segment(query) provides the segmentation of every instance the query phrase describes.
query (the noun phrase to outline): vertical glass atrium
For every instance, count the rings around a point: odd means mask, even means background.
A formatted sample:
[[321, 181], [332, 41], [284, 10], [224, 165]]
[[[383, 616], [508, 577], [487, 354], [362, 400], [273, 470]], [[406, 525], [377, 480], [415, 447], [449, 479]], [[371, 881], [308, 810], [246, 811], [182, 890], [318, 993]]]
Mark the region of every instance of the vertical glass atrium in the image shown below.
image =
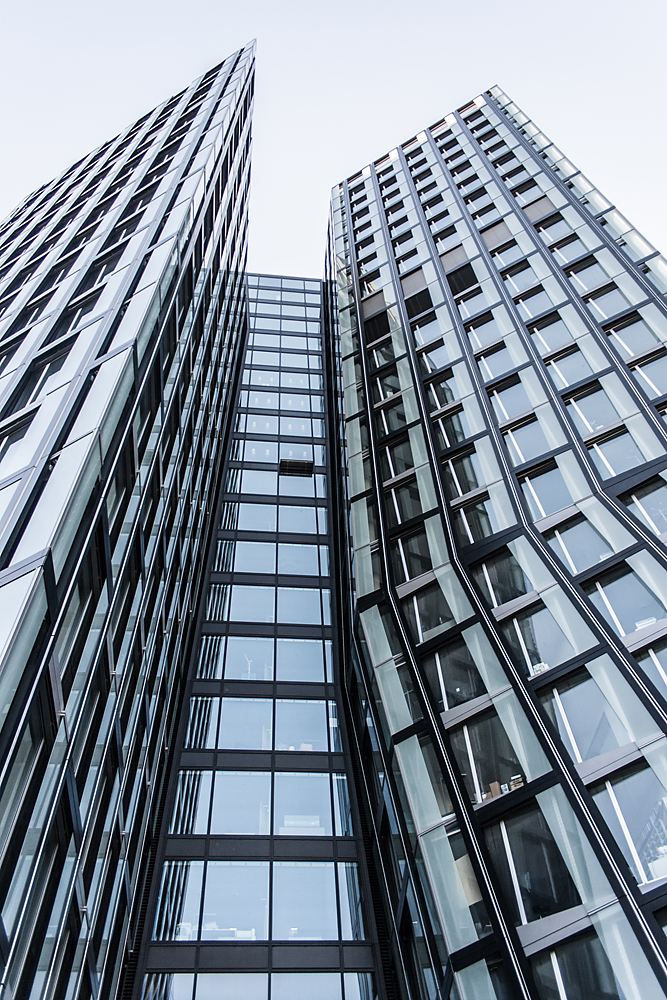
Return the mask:
[[0, 1000], [582, 1000], [661, 1000], [667, 993], [667, 264], [498, 87], [491, 89], [334, 187], [324, 280], [245, 273], [255, 46], [250, 44], [29, 197], [0, 229]]

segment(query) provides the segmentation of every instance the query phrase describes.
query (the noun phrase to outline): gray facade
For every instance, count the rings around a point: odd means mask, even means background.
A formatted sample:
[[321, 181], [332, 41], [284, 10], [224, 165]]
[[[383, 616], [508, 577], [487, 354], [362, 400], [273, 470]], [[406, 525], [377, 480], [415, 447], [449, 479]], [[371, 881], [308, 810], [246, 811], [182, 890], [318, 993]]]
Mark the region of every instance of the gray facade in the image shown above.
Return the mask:
[[339, 492], [341, 514], [349, 506], [356, 604], [350, 604], [346, 684], [366, 778], [369, 822], [390, 925], [396, 975], [411, 996], [506, 997], [663, 997], [667, 980], [663, 909], [667, 903], [666, 753], [667, 567], [665, 548], [667, 355], [667, 266], [651, 247], [497, 87], [333, 188], [328, 273], [344, 393], [344, 475]]

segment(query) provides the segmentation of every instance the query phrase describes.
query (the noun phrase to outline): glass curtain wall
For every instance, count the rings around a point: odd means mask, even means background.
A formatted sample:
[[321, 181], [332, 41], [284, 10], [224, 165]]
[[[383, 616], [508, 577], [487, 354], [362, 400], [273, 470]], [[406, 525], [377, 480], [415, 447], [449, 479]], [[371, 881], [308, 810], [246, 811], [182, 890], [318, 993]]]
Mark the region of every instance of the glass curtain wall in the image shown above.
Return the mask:
[[141, 929], [144, 886], [152, 836], [161, 811], [176, 708], [182, 697], [181, 661], [193, 641], [192, 615], [202, 584], [202, 562], [211, 528], [205, 500], [220, 480], [231, 392], [237, 377], [245, 315], [244, 285], [255, 46], [242, 49], [29, 197], [0, 227], [0, 602], [3, 636], [0, 655], [0, 947], [3, 996], [41, 999], [108, 997], [131, 988], [134, 946]]
[[667, 631], [667, 563], [663, 535], [667, 386], [661, 379], [667, 340], [666, 263], [501, 90], [494, 87], [333, 188], [327, 269], [332, 350], [341, 387], [342, 487], [339, 498], [340, 552], [356, 597], [350, 612], [345, 674], [366, 782], [366, 815], [382, 877], [391, 945], [406, 997], [575, 998], [587, 991], [613, 998], [664, 997], [667, 986], [667, 943], [655, 912], [666, 905], [667, 691], [664, 648]]

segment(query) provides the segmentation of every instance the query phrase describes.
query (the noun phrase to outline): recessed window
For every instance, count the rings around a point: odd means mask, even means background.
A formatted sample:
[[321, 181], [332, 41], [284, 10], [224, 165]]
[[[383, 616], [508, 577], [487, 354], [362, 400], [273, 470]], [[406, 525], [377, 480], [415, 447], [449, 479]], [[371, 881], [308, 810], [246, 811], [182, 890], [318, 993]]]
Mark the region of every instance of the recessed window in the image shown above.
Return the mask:
[[633, 742], [632, 737], [601, 689], [586, 668], [575, 672], [540, 694], [540, 700], [574, 761], [583, 762]]
[[614, 551], [603, 536], [585, 516], [581, 515], [565, 522], [549, 532], [545, 532], [545, 538], [557, 556], [574, 575], [600, 562], [614, 554]]
[[593, 372], [587, 359], [579, 348], [575, 348], [547, 363], [546, 368], [551, 379], [557, 389], [562, 389], [590, 377]]
[[540, 602], [504, 621], [502, 625], [502, 631], [509, 645], [529, 676], [534, 676], [571, 658], [577, 652], [560, 623], [556, 619], [549, 608]]
[[607, 824], [614, 840], [620, 848], [637, 882], [643, 884], [667, 876], [667, 829], [660, 819], [664, 812], [665, 789], [651, 767], [643, 765], [607, 780], [604, 784], [591, 789], [591, 793]]
[[472, 576], [487, 602], [494, 608], [504, 604], [533, 590], [533, 586], [517, 559], [507, 548], [503, 548], [480, 564], [472, 568]]

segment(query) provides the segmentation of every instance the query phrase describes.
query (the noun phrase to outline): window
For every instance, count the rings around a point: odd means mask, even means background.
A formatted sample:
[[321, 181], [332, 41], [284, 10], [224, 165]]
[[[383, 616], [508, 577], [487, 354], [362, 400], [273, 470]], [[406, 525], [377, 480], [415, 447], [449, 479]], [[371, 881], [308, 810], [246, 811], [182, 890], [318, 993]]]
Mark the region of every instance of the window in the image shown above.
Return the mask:
[[529, 608], [504, 621], [501, 627], [504, 636], [517, 659], [528, 675], [536, 675], [569, 659], [577, 652], [551, 611], [540, 601]]
[[582, 668], [540, 694], [540, 700], [574, 761], [581, 762], [596, 757], [632, 742], [631, 735], [587, 669]]
[[623, 358], [628, 359], [649, 349], [657, 347], [661, 342], [648, 325], [637, 313], [633, 314], [618, 323], [605, 328], [608, 337]]
[[502, 346], [493, 351], [481, 355], [478, 359], [478, 366], [482, 375], [483, 380], [487, 382], [517, 367], [517, 363], [512, 356], [510, 350], [506, 347]]
[[417, 531], [397, 539], [392, 543], [391, 554], [395, 580], [399, 584], [412, 579], [418, 577], [433, 567], [426, 533], [422, 528]]
[[639, 365], [632, 369], [633, 376], [650, 399], [654, 399], [667, 393], [667, 354], [663, 354], [657, 358], [642, 365]]
[[439, 585], [435, 583], [423, 588], [402, 601], [402, 607], [412, 633], [414, 640], [418, 643], [426, 641], [450, 627], [454, 624], [455, 619], [447, 601]]
[[458, 638], [425, 657], [423, 661], [424, 671], [432, 692], [438, 704], [438, 711], [447, 711], [459, 705], [485, 694], [486, 688], [478, 669], [475, 659], [466, 639], [466, 635], [470, 636], [474, 649], [478, 652], [480, 645], [479, 637], [470, 635], [479, 627], [475, 626]]
[[575, 348], [547, 363], [547, 372], [557, 389], [562, 389], [591, 376], [592, 370], [588, 360], [578, 347]]
[[399, 485], [388, 491], [385, 495], [385, 509], [389, 522], [392, 527], [409, 520], [422, 513], [422, 507], [419, 486], [417, 480], [413, 479], [408, 482]]
[[479, 455], [474, 450], [465, 454], [444, 461], [442, 465], [445, 485], [449, 498], [453, 499], [466, 494], [477, 488], [484, 483], [484, 475]]
[[540, 807], [536, 804], [511, 816], [486, 830], [485, 834], [488, 847], [516, 925], [523, 925], [581, 904], [581, 899], [552, 832]]
[[3, 418], [29, 406], [63, 382], [64, 376], [56, 378], [63, 368], [73, 346], [73, 340], [70, 343], [56, 351], [40, 357], [32, 363], [28, 372], [22, 380], [18, 390], [3, 413]]
[[461, 727], [450, 731], [452, 747], [471, 801], [478, 804], [523, 786], [525, 782], [522, 766], [497, 713], [490, 711], [477, 716]]
[[529, 331], [532, 338], [540, 355], [545, 356], [571, 343], [573, 339], [572, 334], [567, 326], [558, 313], [554, 313], [538, 323], [529, 325]]
[[660, 535], [667, 530], [667, 484], [661, 476], [657, 476], [618, 497], [636, 517], [654, 533]]
[[536, 416], [504, 432], [503, 439], [513, 465], [517, 466], [546, 453], [552, 450], [552, 446], [548, 441], [542, 426]]
[[229, 861], [209, 861], [206, 867], [206, 884], [203, 907], [201, 934], [201, 940], [266, 940], [269, 936], [269, 862]]
[[599, 263], [593, 258], [587, 258], [567, 273], [570, 282], [579, 293], [583, 294], [608, 283], [608, 276]]
[[[555, 950], [541, 953], [530, 961], [540, 995], [543, 1000], [579, 1000], [583, 997], [598, 997], [607, 1000], [623, 1000], [627, 995], [616, 977], [600, 940], [593, 930], [558, 945]], [[638, 982], [633, 982], [638, 996], [642, 992]]]
[[584, 437], [601, 429], [619, 419], [619, 415], [606, 393], [601, 387], [596, 386], [593, 390], [573, 398], [566, 402], [566, 408], [579, 433]]
[[573, 232], [571, 227], [565, 220], [562, 215], [560, 213], [548, 217], [536, 226], [537, 231], [546, 244], [550, 244], [567, 236]]
[[472, 575], [474, 580], [487, 602], [495, 608], [528, 593], [533, 590], [532, 584], [524, 572], [520, 564], [513, 554], [507, 548], [503, 548], [482, 563], [472, 568]]
[[497, 420], [502, 423], [532, 409], [532, 405], [522, 382], [517, 377], [516, 380], [492, 390], [489, 394]]
[[511, 296], [515, 296], [531, 287], [538, 282], [538, 278], [527, 260], [525, 260], [518, 266], [503, 274], [503, 278], [508, 292]]
[[596, 319], [603, 320], [607, 319], [614, 315], [627, 309], [629, 304], [627, 300], [616, 285], [612, 285], [611, 287], [604, 289], [600, 292], [593, 295], [586, 300], [586, 304], [590, 311]]
[[602, 478], [607, 479], [644, 464], [646, 460], [630, 433], [624, 429], [588, 446], [588, 450]]
[[276, 558], [275, 543], [271, 542], [237, 541], [234, 545], [234, 559], [233, 568], [235, 573], [276, 573]]
[[553, 551], [574, 575], [600, 562], [612, 555], [614, 551], [602, 535], [585, 516], [581, 515], [563, 523], [551, 531], [545, 533], [545, 537]]
[[606, 780], [603, 784], [589, 789], [607, 824], [615, 841], [620, 847], [637, 882], [641, 884], [667, 876], [667, 820], [666, 791], [651, 768], [644, 764]]
[[584, 586], [584, 590], [602, 616], [612, 627], [618, 635], [623, 636], [652, 624], [667, 617], [667, 611], [662, 602], [643, 580], [625, 561]]
[[554, 462], [531, 471], [521, 478], [520, 483], [524, 497], [533, 518], [538, 520], [571, 504], [572, 496], [560, 467]]

